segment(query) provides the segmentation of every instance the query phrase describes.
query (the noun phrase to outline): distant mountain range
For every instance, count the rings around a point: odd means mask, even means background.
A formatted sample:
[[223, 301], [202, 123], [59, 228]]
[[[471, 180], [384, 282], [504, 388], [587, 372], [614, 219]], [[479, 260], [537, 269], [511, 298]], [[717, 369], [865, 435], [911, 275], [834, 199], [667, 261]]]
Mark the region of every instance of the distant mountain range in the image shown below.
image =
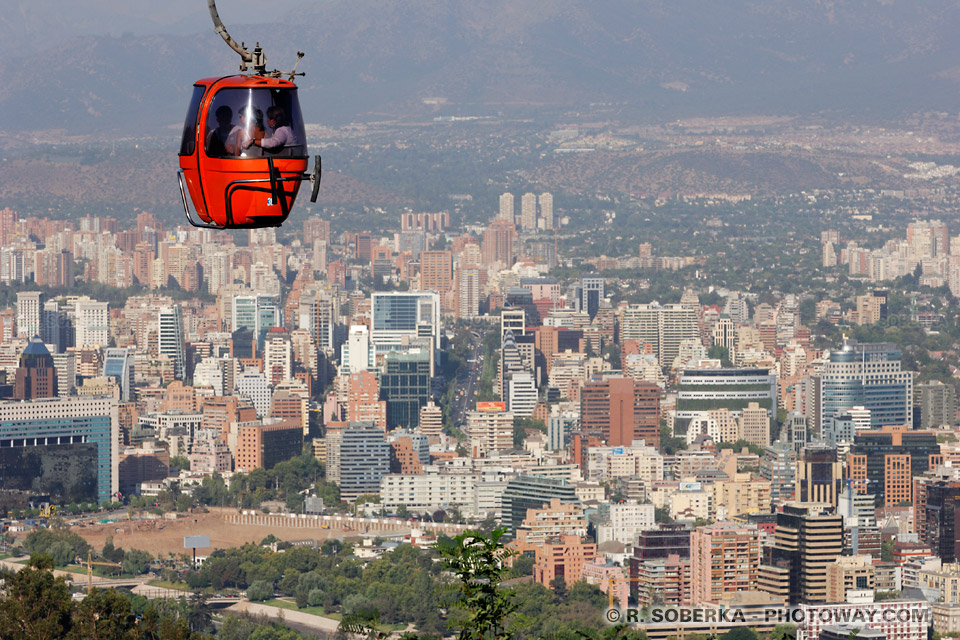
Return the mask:
[[[960, 4], [953, 0], [499, 0], [330, 0], [307, 4], [293, 14], [280, 11], [259, 26], [231, 25], [226, 0], [219, 9], [235, 38], [263, 43], [271, 66], [289, 69], [299, 48], [307, 54], [299, 69], [308, 75], [298, 81], [307, 121], [326, 124], [375, 119], [418, 118], [455, 114], [554, 114], [596, 103], [615, 103], [626, 118], [656, 120], [702, 115], [775, 113], [881, 119], [918, 111], [956, 112], [960, 81]], [[175, 131], [182, 121], [191, 83], [198, 78], [235, 72], [239, 61], [212, 30], [204, 11], [193, 35], [184, 35], [182, 22], [167, 35], [83, 36], [31, 47], [28, 56], [0, 58], [0, 131], [11, 132], [48, 130], [115, 135]], [[0, 36], [7, 42], [24, 41], [23, 26], [0, 21]]]

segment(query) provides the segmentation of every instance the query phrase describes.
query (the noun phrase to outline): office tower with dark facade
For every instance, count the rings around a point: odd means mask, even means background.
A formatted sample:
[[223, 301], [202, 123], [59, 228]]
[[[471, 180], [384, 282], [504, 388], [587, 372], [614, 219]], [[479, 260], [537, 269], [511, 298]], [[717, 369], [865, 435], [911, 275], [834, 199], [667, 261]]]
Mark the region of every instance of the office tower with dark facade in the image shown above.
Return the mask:
[[691, 530], [686, 525], [678, 524], [661, 524], [656, 528], [637, 532], [629, 563], [632, 597], [637, 598], [636, 585], [640, 575], [640, 566], [643, 562], [651, 560], [664, 560], [674, 555], [684, 558], [690, 558], [690, 544]]
[[581, 277], [579, 288], [579, 310], [583, 313], [587, 313], [592, 320], [595, 317], [599, 309], [600, 301], [604, 299], [605, 293], [605, 282], [603, 277], [598, 275], [589, 275]]
[[655, 384], [635, 381], [631, 378], [608, 377], [602, 380], [596, 380], [585, 383], [581, 391], [580, 402], [581, 406], [580, 425], [582, 432], [601, 438], [610, 446], [628, 446], [635, 440], [644, 440], [647, 445], [659, 448], [659, 387]]
[[759, 570], [758, 588], [791, 604], [803, 602], [825, 602], [827, 597], [827, 566], [842, 554], [844, 537], [842, 516], [825, 513], [819, 509], [826, 506], [818, 504], [787, 503], [777, 517], [772, 546], [766, 547], [764, 561]]
[[943, 563], [954, 563], [960, 559], [960, 528], [957, 521], [960, 510], [960, 482], [952, 481], [939, 481], [926, 484], [926, 501], [925, 512], [926, 542], [931, 548], [935, 556], [939, 556]]
[[430, 372], [431, 358], [425, 348], [418, 351], [388, 353], [384, 359], [384, 369], [380, 379], [380, 398], [386, 401], [387, 429], [404, 428], [412, 429], [419, 426], [420, 412], [430, 398], [431, 380]]
[[823, 446], [807, 446], [802, 451], [797, 467], [796, 490], [796, 501], [801, 502], [814, 502], [828, 504], [835, 507], [841, 490], [842, 473], [841, 464], [838, 460], [836, 449]]
[[936, 435], [933, 431], [915, 431], [902, 426], [889, 426], [878, 430], [862, 431], [856, 435], [848, 457], [848, 476], [857, 491], [875, 494], [878, 506], [896, 506], [904, 502], [912, 502], [912, 478], [924, 474], [930, 467], [930, 455], [939, 453]]
[[575, 503], [579, 504], [574, 485], [564, 480], [533, 475], [519, 475], [508, 481], [502, 497], [502, 523], [508, 527], [508, 534], [511, 538], [527, 516], [527, 509], [539, 509], [548, 504], [553, 499], [558, 499], [563, 503]]
[[114, 398], [106, 396], [73, 397], [41, 399], [28, 402], [0, 402], [0, 472], [4, 491], [24, 495], [47, 494], [59, 503], [109, 500], [118, 489], [118, 444], [120, 440], [118, 405]]

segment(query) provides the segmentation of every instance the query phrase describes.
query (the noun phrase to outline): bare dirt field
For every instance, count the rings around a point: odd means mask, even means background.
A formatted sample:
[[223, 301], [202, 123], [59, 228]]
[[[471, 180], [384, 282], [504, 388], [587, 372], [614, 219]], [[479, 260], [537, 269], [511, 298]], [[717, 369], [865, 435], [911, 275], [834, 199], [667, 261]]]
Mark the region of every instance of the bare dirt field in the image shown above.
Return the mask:
[[282, 540], [302, 540], [306, 539], [323, 540], [340, 534], [340, 530], [328, 529], [301, 529], [227, 524], [221, 514], [237, 512], [233, 509], [211, 509], [209, 513], [188, 514], [175, 520], [138, 520], [74, 527], [70, 530], [81, 536], [96, 549], [102, 548], [108, 536], [112, 536], [115, 546], [127, 549], [141, 549], [157, 556], [165, 556], [169, 553], [179, 554], [188, 552], [183, 546], [183, 537], [198, 535], [210, 537], [211, 546], [210, 550], [198, 549], [198, 555], [206, 555], [214, 549], [236, 547], [248, 542], [259, 543], [262, 539], [271, 534]]

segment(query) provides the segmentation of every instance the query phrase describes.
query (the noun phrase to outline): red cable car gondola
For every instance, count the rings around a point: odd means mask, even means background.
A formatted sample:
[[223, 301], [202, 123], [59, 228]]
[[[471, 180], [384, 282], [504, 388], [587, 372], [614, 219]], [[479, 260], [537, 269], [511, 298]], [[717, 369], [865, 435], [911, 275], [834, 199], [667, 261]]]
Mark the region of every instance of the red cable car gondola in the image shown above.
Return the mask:
[[[217, 31], [242, 58], [241, 71], [253, 70], [254, 74], [207, 78], [196, 82], [186, 117], [180, 151], [178, 176], [183, 204], [188, 221], [195, 226], [220, 229], [278, 227], [287, 219], [303, 180], [313, 180], [311, 203], [316, 201], [320, 180], [320, 156], [316, 157], [313, 173], [307, 175], [308, 159], [305, 132], [292, 70], [287, 81], [276, 71], [265, 73], [265, 56], [258, 45], [252, 53], [231, 38], [221, 23], [213, 0], [207, 2]], [[200, 221], [195, 220], [190, 211], [191, 202]]]

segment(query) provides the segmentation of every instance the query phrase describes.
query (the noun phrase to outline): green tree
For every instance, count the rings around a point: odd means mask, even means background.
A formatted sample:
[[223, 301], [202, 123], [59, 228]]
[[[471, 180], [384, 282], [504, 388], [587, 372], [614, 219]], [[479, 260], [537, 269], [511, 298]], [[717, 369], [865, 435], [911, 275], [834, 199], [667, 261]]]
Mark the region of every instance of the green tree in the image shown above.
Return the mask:
[[272, 583], [264, 580], [257, 580], [250, 584], [247, 590], [247, 597], [252, 601], [259, 602], [272, 599], [274, 595], [274, 588]]
[[893, 561], [893, 554], [896, 542], [894, 539], [888, 539], [888, 540], [881, 542], [881, 560], [885, 562], [889, 562]]
[[14, 575], [6, 578], [7, 594], [0, 602], [0, 638], [12, 640], [56, 640], [67, 636], [72, 626], [72, 603], [69, 589], [64, 578], [53, 576], [53, 559], [46, 554], [32, 556], [28, 566]]
[[550, 587], [553, 591], [556, 598], [561, 603], [566, 601], [568, 593], [566, 582], [563, 576], [555, 576], [550, 582]]
[[754, 630], [748, 627], [736, 627], [720, 636], [721, 640], [758, 640], [758, 635]]
[[455, 604], [466, 612], [466, 617], [456, 623], [460, 627], [459, 640], [510, 639], [515, 633], [507, 627], [507, 617], [518, 608], [513, 591], [500, 586], [508, 570], [505, 561], [510, 554], [500, 541], [507, 529], [500, 528], [487, 535], [469, 530], [452, 539], [446, 538], [438, 542], [438, 550], [446, 568], [458, 578], [461, 599]]
[[89, 638], [134, 639], [142, 637], [137, 626], [137, 621], [128, 598], [119, 593], [114, 589], [98, 589], [94, 588], [77, 607], [74, 616], [74, 625], [71, 636], [77, 640]]
[[513, 562], [511, 569], [511, 576], [516, 577], [531, 576], [533, 571], [534, 561], [533, 557], [526, 555], [519, 555]]
[[137, 549], [132, 549], [125, 552], [122, 562], [122, 572], [137, 575], [147, 572], [153, 559], [152, 555], [147, 552]]

